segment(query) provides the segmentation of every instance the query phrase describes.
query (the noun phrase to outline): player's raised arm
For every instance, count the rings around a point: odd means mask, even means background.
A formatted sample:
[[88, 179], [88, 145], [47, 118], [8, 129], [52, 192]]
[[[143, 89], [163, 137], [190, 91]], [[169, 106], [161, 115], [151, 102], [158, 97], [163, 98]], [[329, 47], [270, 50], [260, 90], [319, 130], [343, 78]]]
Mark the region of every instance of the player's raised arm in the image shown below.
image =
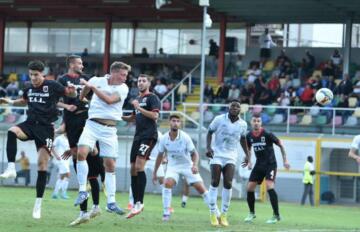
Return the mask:
[[121, 101], [121, 97], [119, 93], [116, 92], [110, 95], [108, 95], [102, 91], [101, 91], [94, 85], [83, 79], [81, 79], [80, 83], [84, 85], [85, 87], [82, 92], [80, 99], [84, 99], [84, 98], [89, 92], [91, 90], [102, 100], [108, 104], [113, 104]]

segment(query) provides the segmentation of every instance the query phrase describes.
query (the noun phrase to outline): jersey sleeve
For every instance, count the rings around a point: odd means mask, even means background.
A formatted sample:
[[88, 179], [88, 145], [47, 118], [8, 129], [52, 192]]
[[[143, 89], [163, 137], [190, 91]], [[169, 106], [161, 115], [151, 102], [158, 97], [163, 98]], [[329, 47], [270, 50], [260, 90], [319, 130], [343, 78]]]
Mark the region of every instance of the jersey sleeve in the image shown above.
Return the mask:
[[243, 128], [241, 135], [242, 137], [246, 137], [247, 135], [248, 126], [246, 122], [244, 122], [243, 125], [242, 130]]
[[164, 153], [165, 151], [164, 141], [164, 137], [162, 137], [159, 142], [158, 145], [158, 152], [160, 153]]
[[214, 119], [210, 124], [208, 130], [212, 132], [216, 131], [218, 127], [219, 121], [219, 117], [215, 117]]
[[356, 150], [360, 149], [359, 148], [360, 140], [360, 136], [355, 136], [351, 144], [351, 148], [355, 149]]
[[87, 80], [89, 84], [93, 84], [93, 86], [96, 82], [98, 78], [99, 77], [92, 77]]
[[149, 102], [147, 102], [149, 106], [150, 110], [151, 111], [155, 112], [159, 112], [160, 110], [160, 101], [158, 97], [154, 94], [153, 94], [146, 100]]
[[268, 135], [270, 139], [271, 142], [276, 144], [277, 145], [281, 145], [281, 141], [272, 133], [269, 133]]
[[54, 93], [59, 96], [64, 96], [65, 94], [65, 86], [64, 86], [58, 82], [54, 81], [52, 83]]
[[56, 81], [59, 83], [64, 86], [68, 86], [67, 85], [66, 81], [63, 75], [62, 77], [61, 77]]
[[28, 100], [28, 95], [29, 87], [28, 87], [24, 89], [23, 92], [22, 98], [25, 100]]

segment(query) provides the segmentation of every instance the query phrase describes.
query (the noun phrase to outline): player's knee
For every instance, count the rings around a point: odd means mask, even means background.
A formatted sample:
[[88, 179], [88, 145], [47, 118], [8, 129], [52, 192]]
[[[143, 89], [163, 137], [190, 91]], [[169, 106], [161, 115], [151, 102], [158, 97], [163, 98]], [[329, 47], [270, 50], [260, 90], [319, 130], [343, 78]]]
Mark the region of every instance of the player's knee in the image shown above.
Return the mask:
[[226, 182], [224, 179], [223, 186], [225, 189], [231, 189], [232, 187], [232, 181], [230, 181], [226, 180]]
[[211, 181], [211, 186], [216, 187], [220, 186], [219, 185], [219, 181], [220, 183], [219, 179], [215, 178], [217, 179], [213, 178]]
[[172, 188], [174, 184], [174, 181], [170, 179], [166, 179], [164, 183], [165, 188]]

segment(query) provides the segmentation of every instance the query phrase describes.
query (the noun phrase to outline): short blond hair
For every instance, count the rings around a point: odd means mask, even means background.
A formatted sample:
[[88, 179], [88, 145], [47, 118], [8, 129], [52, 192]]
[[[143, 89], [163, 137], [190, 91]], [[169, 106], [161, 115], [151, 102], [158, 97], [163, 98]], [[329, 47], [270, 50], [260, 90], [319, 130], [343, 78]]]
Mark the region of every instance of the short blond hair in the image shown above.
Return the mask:
[[116, 61], [112, 63], [110, 67], [110, 71], [113, 72], [111, 71], [116, 71], [121, 69], [126, 70], [130, 72], [131, 70], [131, 66], [123, 62], [117, 61]]

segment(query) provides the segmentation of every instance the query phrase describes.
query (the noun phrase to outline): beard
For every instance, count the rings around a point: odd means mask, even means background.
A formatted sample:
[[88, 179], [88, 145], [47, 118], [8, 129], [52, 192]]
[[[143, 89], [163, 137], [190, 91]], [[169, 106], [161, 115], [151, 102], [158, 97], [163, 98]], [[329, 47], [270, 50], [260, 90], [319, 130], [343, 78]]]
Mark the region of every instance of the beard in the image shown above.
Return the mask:
[[178, 128], [171, 128], [171, 131], [176, 132], [178, 131]]

